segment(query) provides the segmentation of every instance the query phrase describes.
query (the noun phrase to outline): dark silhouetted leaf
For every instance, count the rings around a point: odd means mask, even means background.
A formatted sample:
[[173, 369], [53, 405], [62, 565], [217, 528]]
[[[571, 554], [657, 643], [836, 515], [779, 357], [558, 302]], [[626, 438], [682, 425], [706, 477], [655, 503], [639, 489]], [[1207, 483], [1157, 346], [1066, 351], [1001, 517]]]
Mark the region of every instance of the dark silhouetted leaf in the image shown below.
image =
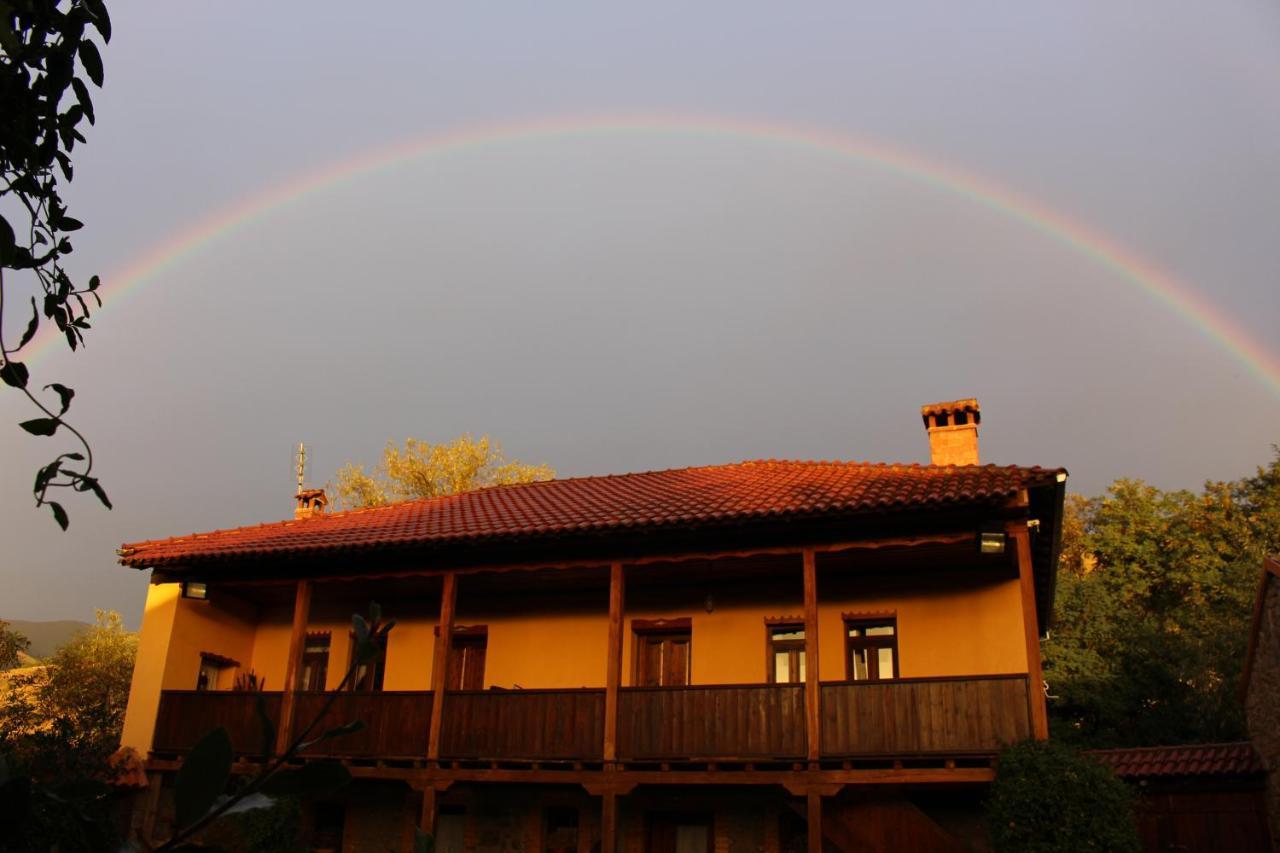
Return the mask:
[[58, 502], [47, 502], [50, 508], [56, 521], [63, 531], [67, 530], [69, 523], [69, 519], [67, 514], [63, 507]]
[[325, 760], [309, 763], [295, 770], [288, 770], [277, 773], [264, 783], [262, 791], [270, 796], [322, 796], [334, 793], [349, 783], [351, 777], [347, 768], [338, 762]]
[[71, 232], [83, 228], [83, 223], [80, 221], [68, 216], [64, 216], [59, 220], [58, 228], [63, 231]]
[[33, 311], [33, 315], [18, 345], [17, 349], [21, 349], [34, 338], [39, 325], [39, 314], [38, 307], [33, 296], [31, 302]]
[[90, 278], [88, 288], [91, 291], [96, 291], [101, 283], [99, 276], [95, 275]]
[[55, 432], [59, 424], [58, 420], [51, 418], [40, 418], [23, 422], [19, 425], [25, 430], [33, 435], [46, 436], [52, 436]]
[[59, 414], [65, 413], [68, 409], [72, 399], [75, 394], [74, 390], [58, 383], [52, 383], [45, 386], [46, 390], [51, 389], [59, 396], [61, 405], [61, 410]]
[[233, 757], [231, 744], [226, 728], [219, 727], [202, 738], [189, 753], [178, 772], [175, 783], [175, 806], [177, 827], [184, 828], [194, 823], [206, 814], [219, 796], [225, 791], [229, 779]]
[[0, 214], [0, 263], [8, 265], [12, 259], [16, 248], [16, 238], [13, 229], [4, 217]]
[[27, 384], [29, 376], [28, 370], [24, 364], [20, 362], [10, 360], [0, 367], [0, 379], [6, 384], [12, 387], [25, 388]]
[[71, 84], [76, 96], [78, 104], [91, 124], [95, 124], [95, 116], [93, 106], [87, 86], [78, 78], [73, 78]]
[[79, 51], [80, 60], [90, 78], [100, 89], [103, 85], [104, 75], [102, 61], [98, 49], [92, 41], [86, 39], [80, 42]]
[[276, 735], [276, 729], [266, 710], [264, 698], [260, 692], [256, 697], [255, 714], [259, 723], [262, 741], [262, 747], [261, 752], [265, 763], [273, 754]]
[[92, 477], [82, 477], [75, 488], [79, 491], [92, 491], [102, 504], [109, 509], [113, 508], [111, 502], [97, 479]]

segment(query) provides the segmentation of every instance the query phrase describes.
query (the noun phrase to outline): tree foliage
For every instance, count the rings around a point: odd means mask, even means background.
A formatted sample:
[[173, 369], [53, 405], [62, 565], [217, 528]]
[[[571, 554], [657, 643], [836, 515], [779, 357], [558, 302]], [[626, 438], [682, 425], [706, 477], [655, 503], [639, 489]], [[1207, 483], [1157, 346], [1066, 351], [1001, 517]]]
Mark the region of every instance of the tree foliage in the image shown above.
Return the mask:
[[27, 767], [51, 778], [67, 778], [98, 773], [118, 746], [137, 647], [137, 635], [125, 630], [118, 613], [98, 610], [96, 624], [78, 634], [41, 666], [12, 672], [0, 696], [0, 751], [8, 752], [16, 765]]
[[20, 632], [10, 628], [8, 622], [0, 619], [0, 672], [15, 667], [19, 664], [18, 653], [27, 651], [30, 647], [30, 640]]
[[554, 478], [555, 471], [546, 465], [533, 465], [506, 459], [499, 445], [486, 436], [475, 439], [465, 434], [451, 443], [432, 444], [411, 438], [407, 439], [403, 449], [388, 441], [381, 463], [370, 474], [361, 465], [349, 464], [338, 469], [336, 483], [330, 484], [338, 505], [348, 508], [373, 507], [410, 499], [435, 497], [467, 491], [487, 486], [541, 481]]
[[[101, 50], [90, 36], [94, 31], [104, 44], [111, 38], [110, 20], [103, 0], [6, 0], [0, 4], [0, 380], [24, 395], [40, 415], [19, 424], [31, 435], [52, 436], [62, 430], [74, 436], [81, 448], [61, 453], [38, 471], [33, 488], [37, 506], [47, 505], [63, 530], [69, 522], [64, 506], [49, 497], [51, 490], [64, 489], [93, 493], [110, 509], [110, 500], [93, 474], [93, 455], [85, 438], [64, 419], [75, 391], [58, 383], [44, 385], [44, 400], [33, 391], [29, 369], [17, 356], [35, 337], [43, 321], [52, 321], [73, 352], [84, 343], [84, 332], [89, 329], [90, 300], [99, 305], [97, 275], [83, 287], [75, 286], [61, 263], [74, 249], [68, 235], [84, 226], [69, 214], [60, 194], [60, 182], [73, 179], [71, 153], [76, 143], [86, 141], [80, 129], [83, 121], [93, 124], [96, 118], [88, 84], [103, 86]], [[30, 284], [30, 317], [17, 343], [4, 339], [5, 309], [26, 311], [26, 300], [16, 297]]]
[[993, 849], [999, 853], [1073, 853], [1092, 850], [1110, 853], [1137, 853], [1140, 846], [1133, 817], [1131, 792], [1109, 769], [1061, 743], [1027, 741], [1004, 750], [999, 757], [997, 777], [990, 794], [987, 815]]
[[1230, 740], [1246, 737], [1238, 691], [1252, 605], [1263, 555], [1280, 550], [1280, 453], [1269, 465], [1238, 481], [1207, 483], [1201, 492], [1160, 490], [1135, 480], [1117, 480], [1102, 497], [1069, 501], [1053, 629], [1043, 648], [1054, 737], [1096, 747]]

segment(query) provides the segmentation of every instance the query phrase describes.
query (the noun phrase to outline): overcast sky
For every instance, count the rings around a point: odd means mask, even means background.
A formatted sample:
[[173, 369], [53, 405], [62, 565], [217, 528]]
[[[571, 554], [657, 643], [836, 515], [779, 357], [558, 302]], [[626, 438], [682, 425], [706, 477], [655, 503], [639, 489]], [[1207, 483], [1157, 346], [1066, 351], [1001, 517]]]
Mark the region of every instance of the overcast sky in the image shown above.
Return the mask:
[[[74, 385], [76, 422], [91, 437], [115, 511], [76, 500], [68, 534], [30, 505], [29, 480], [60, 442], [27, 437], [13, 424], [30, 416], [13, 395], [0, 394], [0, 537], [0, 618], [91, 618], [95, 607], [118, 609], [136, 626], [146, 590], [143, 575], [113, 563], [120, 542], [280, 519], [291, 514], [292, 447], [308, 442], [315, 486], [348, 459], [373, 463], [386, 439], [447, 440], [465, 431], [495, 435], [511, 455], [578, 476], [769, 457], [926, 461], [919, 404], [973, 394], [982, 400], [984, 461], [1069, 467], [1072, 489], [1094, 494], [1120, 476], [1178, 488], [1250, 474], [1280, 440], [1280, 399], [1199, 329], [1091, 258], [974, 201], [836, 154], [740, 136], [657, 129], [514, 140], [419, 157], [310, 195], [186, 256], [100, 313], [85, 354], [56, 351], [33, 364], [34, 380]], [[992, 181], [1058, 211], [1166, 270], [1258, 339], [1277, 342], [1280, 197], [1280, 9], [1273, 2], [778, 4], [486, 4], [159, 3], [115, 2], [104, 89], [67, 198], [85, 224], [70, 268], [108, 278], [176, 233], [247, 196], [382, 147], [436, 132], [565, 116], [656, 113], [756, 121], [865, 136]]]

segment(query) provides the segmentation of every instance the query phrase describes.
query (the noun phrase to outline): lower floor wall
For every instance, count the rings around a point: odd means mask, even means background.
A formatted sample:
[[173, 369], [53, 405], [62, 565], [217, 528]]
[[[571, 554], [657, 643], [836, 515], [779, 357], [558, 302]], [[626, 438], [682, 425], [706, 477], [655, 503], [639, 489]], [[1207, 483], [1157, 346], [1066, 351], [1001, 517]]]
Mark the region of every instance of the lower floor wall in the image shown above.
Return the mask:
[[[806, 801], [774, 786], [643, 786], [618, 799], [618, 853], [808, 853]], [[457, 784], [439, 796], [436, 852], [444, 853], [601, 853], [601, 801], [576, 785]], [[421, 814], [422, 794], [401, 781], [355, 781], [338, 798], [285, 808], [274, 818], [255, 821], [246, 837], [243, 823], [218, 826], [200, 840], [229, 850], [316, 851], [320, 853], [410, 853]], [[965, 787], [938, 791], [868, 790], [850, 787], [838, 797], [823, 798], [823, 829], [825, 851], [913, 850], [952, 853], [987, 850], [981, 815], [983, 789]], [[133, 827], [152, 842], [163, 840], [173, 831], [172, 774], [164, 774], [159, 787], [139, 797]], [[297, 839], [295, 846], [288, 847], [285, 838]]]

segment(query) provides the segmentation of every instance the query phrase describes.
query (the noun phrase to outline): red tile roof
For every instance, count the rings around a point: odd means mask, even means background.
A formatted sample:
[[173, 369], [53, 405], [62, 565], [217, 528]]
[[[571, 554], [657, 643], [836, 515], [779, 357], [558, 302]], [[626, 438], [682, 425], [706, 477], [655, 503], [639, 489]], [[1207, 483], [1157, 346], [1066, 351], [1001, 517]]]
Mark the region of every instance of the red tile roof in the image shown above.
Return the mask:
[[1062, 469], [983, 466], [946, 467], [835, 462], [766, 461], [607, 476], [563, 479], [529, 484], [491, 487], [461, 494], [262, 525], [127, 544], [120, 550], [122, 564], [139, 568], [245, 557], [310, 555], [360, 549], [516, 539], [610, 531], [699, 526], [768, 520], [892, 513], [996, 502], [1012, 497], [1021, 489], [1055, 482]]
[[1092, 751], [1089, 755], [1112, 768], [1118, 777], [1125, 779], [1164, 778], [1195, 776], [1233, 776], [1265, 773], [1265, 766], [1249, 741], [1228, 743], [1116, 749]]

